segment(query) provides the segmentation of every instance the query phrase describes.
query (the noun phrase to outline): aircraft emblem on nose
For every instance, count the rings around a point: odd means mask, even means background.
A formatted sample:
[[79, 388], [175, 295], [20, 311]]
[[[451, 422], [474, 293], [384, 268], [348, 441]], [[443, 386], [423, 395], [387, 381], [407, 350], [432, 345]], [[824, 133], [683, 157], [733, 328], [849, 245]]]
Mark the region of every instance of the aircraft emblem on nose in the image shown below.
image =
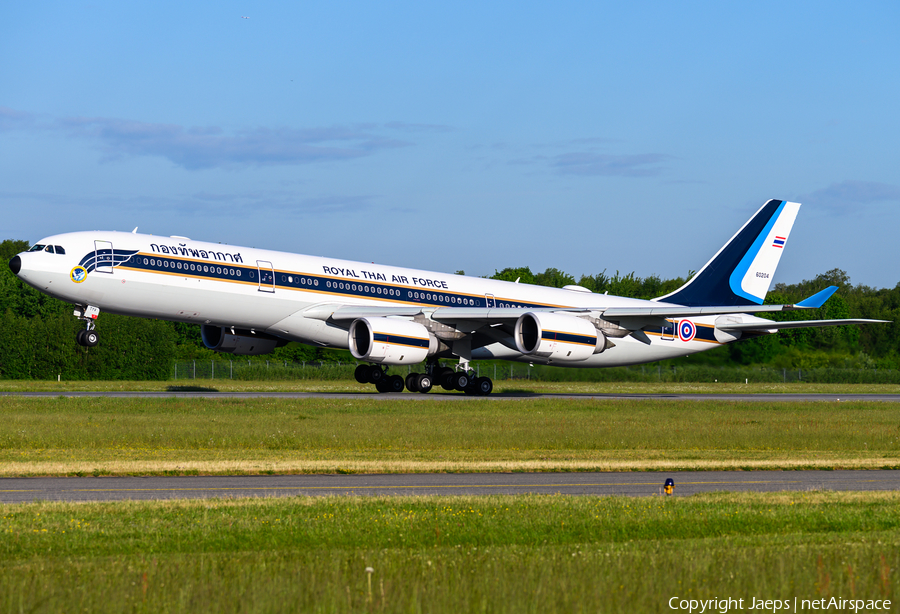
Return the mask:
[[84, 267], [80, 266], [76, 266], [71, 270], [70, 275], [71, 280], [76, 283], [80, 283], [84, 281], [87, 275], [87, 271]]

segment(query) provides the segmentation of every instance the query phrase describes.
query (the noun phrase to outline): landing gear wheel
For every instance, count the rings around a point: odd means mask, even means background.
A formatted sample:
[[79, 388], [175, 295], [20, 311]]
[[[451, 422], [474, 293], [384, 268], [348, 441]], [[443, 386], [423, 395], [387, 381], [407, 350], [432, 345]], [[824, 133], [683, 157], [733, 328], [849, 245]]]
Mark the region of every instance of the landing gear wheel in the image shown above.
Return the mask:
[[79, 330], [76, 335], [76, 340], [77, 344], [81, 346], [85, 346], [84, 338], [84, 334], [88, 331], [84, 330]]
[[82, 340], [83, 344], [87, 347], [95, 347], [99, 342], [99, 336], [96, 331], [92, 330], [86, 330], [82, 336]]
[[399, 393], [404, 390], [404, 379], [399, 375], [394, 375], [386, 378], [386, 388], [388, 392]]
[[427, 374], [423, 374], [418, 376], [417, 380], [416, 385], [418, 392], [423, 393], [427, 393], [431, 390], [433, 383], [432, 376]]
[[412, 392], [418, 392], [417, 382], [420, 374], [414, 373], [410, 373], [405, 379], [405, 383], [406, 389]]
[[435, 378], [435, 381], [440, 383], [441, 387], [448, 391], [451, 391], [456, 389], [454, 378], [455, 374], [453, 371], [448, 369], [447, 371], [439, 373]]
[[477, 377], [474, 383], [474, 389], [476, 393], [481, 396], [487, 396], [491, 394], [493, 388], [493, 384], [491, 379], [487, 377]]
[[454, 372], [452, 368], [444, 366], [436, 366], [433, 371], [432, 375], [435, 379], [439, 379], [446, 374], [450, 374]]
[[387, 379], [386, 373], [379, 367], [375, 365], [371, 365], [369, 373], [369, 383], [377, 384], [382, 381]]
[[442, 366], [435, 366], [433, 369], [431, 374], [433, 385], [439, 385], [449, 391], [454, 389], [452, 385], [447, 378], [448, 378], [453, 374], [453, 370], [450, 368]]
[[458, 373], [453, 373], [450, 379], [453, 385], [454, 389], [460, 391], [464, 391], [469, 384], [470, 379], [468, 374], [464, 372], [456, 372]]
[[377, 392], [381, 393], [385, 393], [389, 392], [387, 385], [387, 378], [383, 378], [378, 381], [375, 385]]
[[371, 367], [365, 364], [361, 364], [355, 369], [354, 376], [357, 382], [361, 384], [365, 384], [370, 382], [370, 373]]

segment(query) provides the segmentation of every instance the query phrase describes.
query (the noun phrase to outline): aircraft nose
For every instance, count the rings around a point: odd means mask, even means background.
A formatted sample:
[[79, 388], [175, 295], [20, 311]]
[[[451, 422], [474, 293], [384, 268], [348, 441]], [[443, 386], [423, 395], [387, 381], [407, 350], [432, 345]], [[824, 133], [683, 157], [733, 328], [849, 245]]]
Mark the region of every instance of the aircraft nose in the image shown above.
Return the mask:
[[16, 254], [9, 262], [9, 266], [13, 273], [17, 276], [21, 268], [21, 258]]

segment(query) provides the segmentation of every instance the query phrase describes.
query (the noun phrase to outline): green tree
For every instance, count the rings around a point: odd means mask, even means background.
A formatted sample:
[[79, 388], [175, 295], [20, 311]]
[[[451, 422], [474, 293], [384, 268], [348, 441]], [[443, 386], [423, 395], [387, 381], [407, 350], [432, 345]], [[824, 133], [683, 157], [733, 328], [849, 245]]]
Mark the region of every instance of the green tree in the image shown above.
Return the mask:
[[518, 281], [525, 284], [535, 284], [535, 278], [529, 267], [513, 268], [508, 267], [500, 271], [496, 271], [490, 278], [491, 279], [514, 282]]
[[574, 277], [555, 268], [548, 268], [542, 273], [534, 275], [534, 283], [538, 285], [561, 288], [567, 285], [574, 285], [575, 281]]

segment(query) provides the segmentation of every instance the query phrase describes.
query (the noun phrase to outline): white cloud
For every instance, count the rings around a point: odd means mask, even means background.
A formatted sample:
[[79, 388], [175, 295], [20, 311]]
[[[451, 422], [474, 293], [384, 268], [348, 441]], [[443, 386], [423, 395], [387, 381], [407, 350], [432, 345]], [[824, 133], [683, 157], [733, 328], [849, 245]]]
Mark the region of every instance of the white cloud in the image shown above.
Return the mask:
[[69, 118], [58, 121], [58, 126], [72, 136], [94, 140], [110, 159], [127, 156], [159, 156], [189, 170], [219, 167], [289, 165], [352, 159], [370, 155], [380, 150], [405, 146], [410, 144], [378, 133], [372, 125], [338, 126], [305, 129], [287, 128], [276, 129], [259, 128], [228, 134], [216, 127], [187, 127], [171, 124], [161, 124], [106, 118]]
[[659, 165], [670, 157], [663, 154], [606, 154], [582, 152], [573, 152], [560, 154], [550, 158], [550, 166], [559, 174], [590, 176], [621, 176], [625, 177], [654, 176], [660, 174], [662, 169]]
[[0, 106], [0, 130], [11, 130], [21, 128], [29, 127], [35, 123], [35, 116], [32, 114], [16, 110], [6, 107]]
[[891, 201], [900, 201], [900, 187], [894, 185], [874, 182], [846, 180], [798, 197], [795, 199], [804, 204], [814, 205], [818, 208], [830, 210], [835, 213], [844, 214], [852, 212], [861, 207], [876, 203]]

